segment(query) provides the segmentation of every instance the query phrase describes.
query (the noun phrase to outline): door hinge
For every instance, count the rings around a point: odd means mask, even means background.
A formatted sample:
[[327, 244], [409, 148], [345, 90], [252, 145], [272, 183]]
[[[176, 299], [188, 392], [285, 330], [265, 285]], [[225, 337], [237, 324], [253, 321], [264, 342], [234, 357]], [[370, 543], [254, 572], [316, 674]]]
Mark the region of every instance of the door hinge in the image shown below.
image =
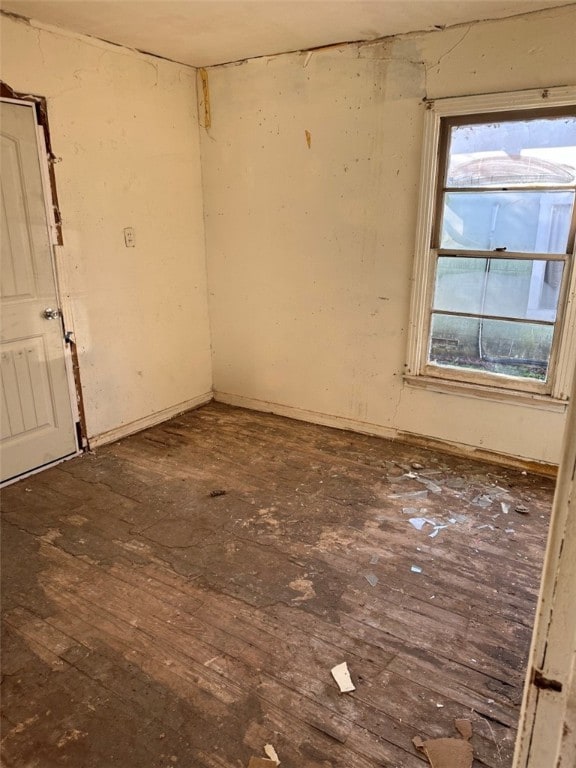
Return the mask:
[[532, 684], [537, 688], [541, 690], [549, 690], [557, 692], [562, 692], [563, 686], [561, 682], [547, 677], [539, 670], [533, 667], [532, 674]]

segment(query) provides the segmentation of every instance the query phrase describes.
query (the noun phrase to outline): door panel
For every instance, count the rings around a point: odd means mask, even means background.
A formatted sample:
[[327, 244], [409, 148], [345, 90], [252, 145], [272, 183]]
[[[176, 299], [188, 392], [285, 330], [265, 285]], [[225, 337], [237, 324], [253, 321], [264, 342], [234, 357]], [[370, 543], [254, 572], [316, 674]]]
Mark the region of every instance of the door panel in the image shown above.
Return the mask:
[[[22, 177], [23, 169], [16, 139], [5, 135], [3, 131], [0, 137], [1, 145], [2, 209], [1, 250], [1, 300], [6, 301], [33, 296], [35, 292], [32, 259], [32, 251], [29, 233], [27, 227], [27, 219], [25, 201], [25, 188]], [[1, 105], [3, 110], [9, 105]], [[2, 131], [5, 126], [2, 119]]]
[[1, 438], [15, 437], [29, 431], [56, 427], [55, 410], [48, 375], [48, 369], [42, 337], [36, 337], [2, 345], [2, 352], [0, 356], [0, 371], [6, 409], [6, 419], [1, 426]]
[[0, 349], [1, 398], [0, 451], [2, 481], [77, 452], [76, 434], [65, 363], [65, 351], [61, 319], [46, 319], [44, 309], [57, 309], [58, 302], [38, 151], [34, 110], [31, 106], [1, 102], [1, 244], [0, 295], [2, 303]]

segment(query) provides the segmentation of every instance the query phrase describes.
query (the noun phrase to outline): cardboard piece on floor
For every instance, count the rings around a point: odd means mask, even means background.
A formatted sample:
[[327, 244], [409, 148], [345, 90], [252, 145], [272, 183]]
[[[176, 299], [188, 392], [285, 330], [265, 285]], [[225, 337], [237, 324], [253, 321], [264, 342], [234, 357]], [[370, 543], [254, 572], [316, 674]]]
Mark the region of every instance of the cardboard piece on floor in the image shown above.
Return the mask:
[[272, 768], [272, 766], [276, 766], [278, 764], [273, 760], [269, 760], [271, 759], [252, 756], [249, 761], [248, 768]]
[[472, 768], [473, 756], [473, 748], [469, 741], [472, 735], [472, 728], [470, 720], [455, 720], [455, 727], [463, 737], [462, 739], [454, 738], [442, 738], [423, 741], [420, 737], [414, 737], [413, 742], [417, 749], [424, 752], [432, 768]]
[[346, 661], [338, 665], [337, 665], [331, 669], [331, 673], [339, 687], [341, 693], [354, 691], [355, 687], [352, 682]]
[[472, 736], [472, 724], [470, 720], [466, 719], [457, 719], [454, 721], [455, 727], [465, 740], [470, 740]]

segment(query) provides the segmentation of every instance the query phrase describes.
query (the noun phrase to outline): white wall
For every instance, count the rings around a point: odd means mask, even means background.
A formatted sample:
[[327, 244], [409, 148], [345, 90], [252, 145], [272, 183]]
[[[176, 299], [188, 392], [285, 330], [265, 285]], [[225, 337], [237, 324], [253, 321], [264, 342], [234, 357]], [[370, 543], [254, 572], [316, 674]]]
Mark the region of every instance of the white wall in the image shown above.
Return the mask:
[[421, 99], [570, 84], [576, 81], [575, 5], [552, 11], [436, 32], [405, 36], [370, 45], [348, 45], [307, 54], [289, 54], [209, 69], [212, 128], [201, 132], [215, 391], [219, 399], [384, 434], [406, 431], [476, 448], [547, 462], [558, 462], [565, 413], [410, 388], [403, 382], [416, 219], [424, 106]]
[[[89, 435], [95, 436], [130, 425], [211, 395], [211, 365], [207, 303], [201, 179], [194, 69], [136, 53], [92, 39], [2, 18], [2, 79], [16, 91], [47, 97], [53, 151], [60, 159], [55, 168], [63, 224], [64, 248], [58, 259], [65, 307], [70, 313], [78, 345]], [[123, 227], [135, 228], [136, 248], [125, 248]]]

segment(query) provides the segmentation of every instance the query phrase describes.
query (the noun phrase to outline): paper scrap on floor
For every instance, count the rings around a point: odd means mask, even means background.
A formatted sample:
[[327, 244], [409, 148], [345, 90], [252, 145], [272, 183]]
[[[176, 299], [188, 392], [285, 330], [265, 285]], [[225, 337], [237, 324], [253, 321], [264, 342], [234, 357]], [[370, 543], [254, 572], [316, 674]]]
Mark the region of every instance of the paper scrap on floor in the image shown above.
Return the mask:
[[270, 760], [274, 761], [276, 765], [280, 765], [280, 760], [274, 746], [270, 744], [266, 744], [264, 747], [264, 751], [267, 756]]
[[337, 665], [331, 669], [331, 673], [339, 687], [341, 693], [350, 692], [354, 691], [355, 687], [352, 682], [346, 661], [338, 665]]

